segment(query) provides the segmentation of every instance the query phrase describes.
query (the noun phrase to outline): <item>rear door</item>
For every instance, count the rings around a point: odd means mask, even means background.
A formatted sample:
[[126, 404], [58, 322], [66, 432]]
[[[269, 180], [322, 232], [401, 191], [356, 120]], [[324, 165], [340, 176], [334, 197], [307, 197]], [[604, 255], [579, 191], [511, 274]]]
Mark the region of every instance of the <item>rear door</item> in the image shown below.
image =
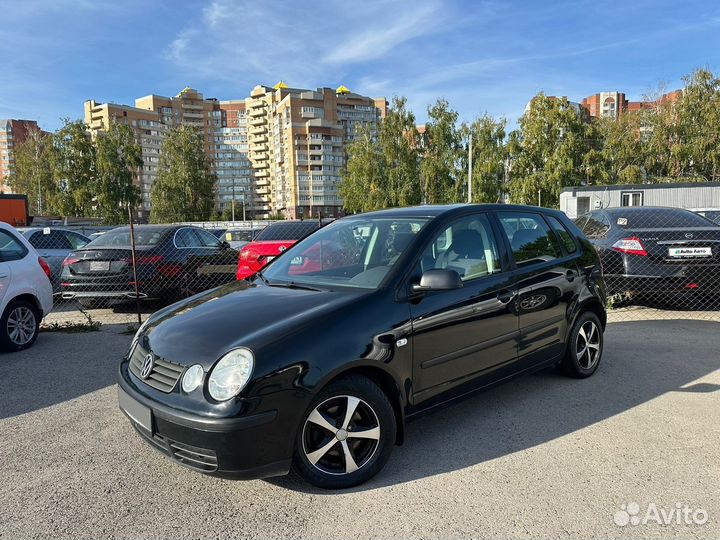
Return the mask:
[[518, 350], [521, 366], [530, 367], [551, 357], [560, 355], [564, 350], [564, 342], [567, 331], [569, 306], [576, 296], [576, 289], [581, 283], [575, 261], [576, 245], [573, 253], [568, 253], [541, 213], [528, 211], [497, 212], [497, 217], [502, 227], [507, 248], [511, 252], [513, 268], [512, 275], [518, 294], [516, 304], [520, 330]]
[[22, 271], [22, 263], [17, 263], [28, 255], [28, 250], [11, 232], [0, 229], [0, 303], [4, 300], [7, 293], [11, 286], [12, 272], [13, 266], [17, 266], [16, 270]]

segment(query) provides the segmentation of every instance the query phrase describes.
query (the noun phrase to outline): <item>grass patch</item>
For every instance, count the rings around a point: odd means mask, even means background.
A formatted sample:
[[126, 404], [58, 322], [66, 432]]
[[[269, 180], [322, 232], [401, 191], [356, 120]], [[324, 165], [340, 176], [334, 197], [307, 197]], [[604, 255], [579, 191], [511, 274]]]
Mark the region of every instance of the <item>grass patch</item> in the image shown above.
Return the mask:
[[74, 321], [58, 322], [54, 321], [50, 323], [42, 325], [39, 331], [50, 332], [60, 332], [77, 333], [98, 331], [102, 325], [102, 323], [93, 319], [91, 315], [86, 311], [80, 307], [79, 312], [85, 317], [85, 321]]

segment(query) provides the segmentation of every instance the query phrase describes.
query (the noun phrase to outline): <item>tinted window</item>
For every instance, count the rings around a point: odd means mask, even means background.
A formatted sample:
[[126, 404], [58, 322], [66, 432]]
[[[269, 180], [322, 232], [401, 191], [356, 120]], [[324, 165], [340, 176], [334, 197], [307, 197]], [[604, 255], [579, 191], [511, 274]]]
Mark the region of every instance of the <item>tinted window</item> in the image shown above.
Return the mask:
[[71, 250], [73, 247], [67, 238], [61, 231], [53, 230], [46, 231], [38, 231], [33, 233], [29, 241], [34, 248], [38, 250], [50, 250], [54, 249], [63, 250]]
[[511, 212], [504, 212], [497, 214], [510, 243], [515, 262], [519, 266], [552, 260], [560, 256], [559, 246], [548, 226], [540, 215], [531, 213]]
[[497, 273], [501, 271], [498, 246], [486, 214], [459, 219], [454, 222], [438, 234], [424, 251], [420, 262], [422, 271], [434, 268], [456, 270], [464, 281]]
[[197, 234], [202, 245], [206, 247], [218, 247], [220, 242], [218, 238], [214, 234], [204, 230], [200, 229], [194, 229], [194, 232]]
[[624, 209], [620, 211], [610, 213], [611, 220], [621, 228], [635, 229], [636, 228], [672, 228], [705, 227], [712, 226], [707, 220], [690, 211], [679, 209], [667, 209], [645, 208], [643, 209]]
[[598, 214], [588, 214], [582, 225], [581, 229], [586, 236], [590, 238], [605, 238], [610, 227], [609, 220], [604, 215]]
[[17, 239], [13, 235], [6, 231], [0, 230], [0, 259], [5, 262], [19, 260], [25, 257], [28, 252], [27, 248]]
[[[129, 247], [131, 244], [130, 228], [119, 228], [107, 232], [89, 243], [88, 246], [95, 247]], [[136, 245], [156, 245], [160, 242], [165, 231], [164, 229], [136, 227], [134, 231]]]
[[61, 231], [70, 243], [73, 249], [78, 249], [83, 247], [91, 241], [86, 237], [80, 234], [70, 231]]
[[574, 239], [572, 235], [558, 219], [552, 216], [546, 216], [545, 216], [553, 230], [559, 238], [567, 253], [573, 253], [577, 251], [577, 247]]
[[260, 241], [298, 240], [314, 231], [318, 228], [318, 222], [307, 221], [305, 222], [293, 222], [272, 224], [267, 227], [256, 236], [255, 240]]
[[199, 236], [197, 235], [195, 230], [190, 228], [183, 228], [178, 230], [175, 234], [174, 240], [175, 244], [178, 248], [195, 248], [202, 247], [202, 243]]

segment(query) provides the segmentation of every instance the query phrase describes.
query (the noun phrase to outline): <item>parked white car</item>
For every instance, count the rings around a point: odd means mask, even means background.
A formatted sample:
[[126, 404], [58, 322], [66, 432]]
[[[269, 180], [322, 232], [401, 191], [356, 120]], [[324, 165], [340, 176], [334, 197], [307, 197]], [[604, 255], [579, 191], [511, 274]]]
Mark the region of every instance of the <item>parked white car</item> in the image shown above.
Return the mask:
[[10, 225], [0, 222], [0, 314], [0, 348], [7, 351], [18, 351], [30, 347], [36, 340], [42, 318], [51, 311], [53, 304], [53, 295], [51, 281], [52, 272], [46, 261], [42, 259], [26, 238]]

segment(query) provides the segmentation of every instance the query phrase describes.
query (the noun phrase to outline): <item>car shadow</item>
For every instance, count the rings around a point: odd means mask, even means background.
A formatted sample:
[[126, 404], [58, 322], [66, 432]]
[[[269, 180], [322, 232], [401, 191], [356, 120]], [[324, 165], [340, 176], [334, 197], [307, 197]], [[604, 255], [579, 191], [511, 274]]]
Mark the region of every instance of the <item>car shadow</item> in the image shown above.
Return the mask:
[[99, 331], [85, 332], [41, 332], [33, 347], [24, 351], [0, 354], [0, 419], [23, 414], [64, 402], [115, 384], [118, 362], [127, 351], [133, 335], [104, 329]]
[[[668, 392], [715, 392], [720, 387], [715, 384], [694, 381], [720, 368], [720, 356], [716, 352], [720, 346], [720, 325], [714, 322], [685, 320], [664, 320], [615, 323], [607, 327], [603, 360], [594, 376], [583, 380], [567, 378], [554, 369], [546, 369], [479, 393], [408, 424], [403, 445], [395, 448], [391, 458], [383, 470], [367, 483], [349, 491], [366, 491], [458, 470], [546, 443], [622, 413]], [[292, 475], [267, 480], [282, 487], [305, 492], [331, 494], [335, 492], [318, 490]]]

